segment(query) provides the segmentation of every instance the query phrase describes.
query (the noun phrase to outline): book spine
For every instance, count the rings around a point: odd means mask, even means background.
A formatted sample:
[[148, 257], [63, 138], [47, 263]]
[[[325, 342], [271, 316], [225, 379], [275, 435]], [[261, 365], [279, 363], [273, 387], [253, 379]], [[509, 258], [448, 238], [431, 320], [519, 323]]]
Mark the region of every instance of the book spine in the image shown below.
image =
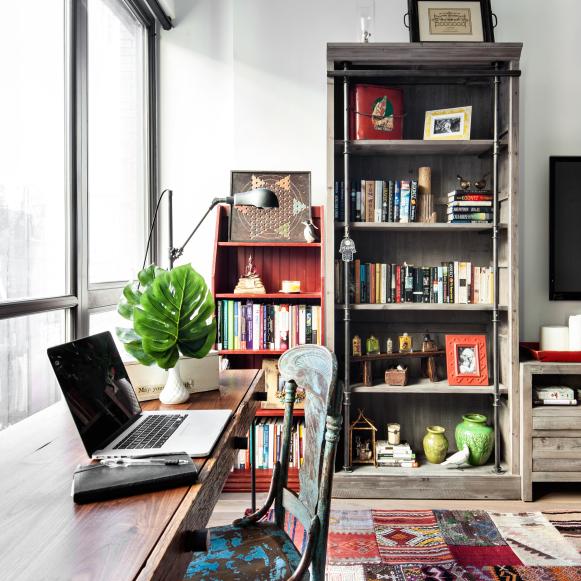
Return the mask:
[[409, 303], [413, 302], [413, 272], [411, 267], [406, 264], [405, 267], [404, 295], [404, 302]]
[[360, 182], [357, 182], [356, 191], [356, 198], [355, 217], [355, 221], [360, 222], [361, 220], [361, 193]]
[[388, 217], [387, 221], [393, 223], [394, 221], [394, 181], [389, 179], [388, 186]]
[[382, 184], [383, 188], [382, 209], [382, 222], [388, 222], [389, 202], [389, 186], [387, 181], [383, 181]]
[[216, 345], [218, 350], [222, 350], [223, 348], [222, 334], [223, 328], [223, 301], [217, 301], [217, 334]]
[[400, 223], [408, 223], [410, 215], [410, 182], [406, 180], [401, 182], [400, 201], [400, 217], [399, 219]]
[[428, 267], [422, 267], [422, 289], [423, 293], [422, 295], [423, 299], [422, 303], [430, 303], [430, 294], [432, 286], [431, 281], [431, 269]]
[[400, 197], [401, 191], [400, 193], [401, 181], [395, 181], [394, 186], [394, 217], [393, 222], [400, 222], [400, 203], [401, 199]]
[[374, 222], [375, 202], [375, 181], [371, 180], [366, 180], [366, 222]]
[[396, 272], [395, 289], [396, 303], [400, 303], [402, 302], [401, 291], [401, 265], [396, 265]]
[[375, 202], [374, 221], [378, 223], [382, 222], [382, 212], [383, 190], [383, 182], [377, 179], [375, 182], [374, 194], [375, 198]]
[[409, 222], [417, 222], [417, 205], [418, 183], [416, 180], [411, 180], [410, 201], [410, 217]]
[[369, 265], [369, 294], [370, 292], [369, 303], [375, 304], [375, 263], [374, 265], [373, 263]]
[[309, 304], [305, 308], [306, 330], [306, 344], [313, 344], [313, 331], [312, 312], [312, 308]]

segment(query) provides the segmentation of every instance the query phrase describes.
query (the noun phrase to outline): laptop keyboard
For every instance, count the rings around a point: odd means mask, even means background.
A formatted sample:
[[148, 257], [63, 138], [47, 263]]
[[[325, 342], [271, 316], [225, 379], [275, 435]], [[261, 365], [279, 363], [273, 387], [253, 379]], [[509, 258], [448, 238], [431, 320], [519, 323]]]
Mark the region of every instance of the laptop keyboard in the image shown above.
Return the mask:
[[169, 438], [178, 428], [188, 415], [186, 414], [181, 415], [175, 414], [158, 414], [147, 416], [142, 422], [112, 449], [133, 449], [156, 448], [162, 447]]

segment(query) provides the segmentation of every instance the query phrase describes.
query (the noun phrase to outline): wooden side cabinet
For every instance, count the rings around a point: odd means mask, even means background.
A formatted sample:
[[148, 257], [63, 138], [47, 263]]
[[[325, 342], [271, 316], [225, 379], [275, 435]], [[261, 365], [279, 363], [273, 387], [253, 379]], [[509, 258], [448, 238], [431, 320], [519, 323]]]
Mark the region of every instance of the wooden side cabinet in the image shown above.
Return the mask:
[[581, 364], [527, 362], [520, 365], [521, 423], [521, 468], [522, 472], [521, 485], [522, 501], [533, 501], [533, 483], [538, 482], [581, 482], [581, 406], [533, 406], [533, 388], [539, 386], [568, 386], [576, 390], [581, 387]]

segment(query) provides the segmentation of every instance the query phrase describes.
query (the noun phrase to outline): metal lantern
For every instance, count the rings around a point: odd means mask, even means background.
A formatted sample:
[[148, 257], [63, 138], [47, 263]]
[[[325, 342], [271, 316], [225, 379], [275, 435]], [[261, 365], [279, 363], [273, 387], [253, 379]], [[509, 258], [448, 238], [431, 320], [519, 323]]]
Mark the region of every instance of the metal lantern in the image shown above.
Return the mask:
[[376, 467], [376, 435], [377, 429], [371, 421], [365, 417], [361, 408], [357, 418], [350, 426], [349, 437], [349, 451], [352, 464], [372, 464]]

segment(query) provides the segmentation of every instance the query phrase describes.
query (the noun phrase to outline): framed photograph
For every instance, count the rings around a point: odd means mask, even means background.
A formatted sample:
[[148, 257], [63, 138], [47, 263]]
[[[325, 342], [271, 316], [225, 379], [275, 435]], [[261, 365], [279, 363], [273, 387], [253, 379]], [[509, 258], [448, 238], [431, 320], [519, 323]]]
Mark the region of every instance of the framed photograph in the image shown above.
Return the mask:
[[408, 0], [408, 7], [410, 38], [410, 42], [494, 42], [494, 28], [490, 0]]
[[266, 209], [247, 206], [233, 207], [230, 222], [230, 240], [238, 242], [305, 242], [304, 231], [305, 227], [303, 223], [311, 219], [311, 197], [310, 186], [311, 176], [310, 172], [299, 172], [293, 171], [281, 172], [259, 171], [232, 171], [231, 176], [231, 193], [244, 192], [260, 188], [266, 188], [274, 192], [278, 199], [279, 207]]
[[441, 110], [427, 111], [425, 117], [424, 136], [424, 140], [470, 140], [472, 106], [467, 106]]
[[486, 335], [446, 335], [446, 357], [448, 380], [449, 386], [485, 386], [489, 385], [487, 354], [486, 343]]

